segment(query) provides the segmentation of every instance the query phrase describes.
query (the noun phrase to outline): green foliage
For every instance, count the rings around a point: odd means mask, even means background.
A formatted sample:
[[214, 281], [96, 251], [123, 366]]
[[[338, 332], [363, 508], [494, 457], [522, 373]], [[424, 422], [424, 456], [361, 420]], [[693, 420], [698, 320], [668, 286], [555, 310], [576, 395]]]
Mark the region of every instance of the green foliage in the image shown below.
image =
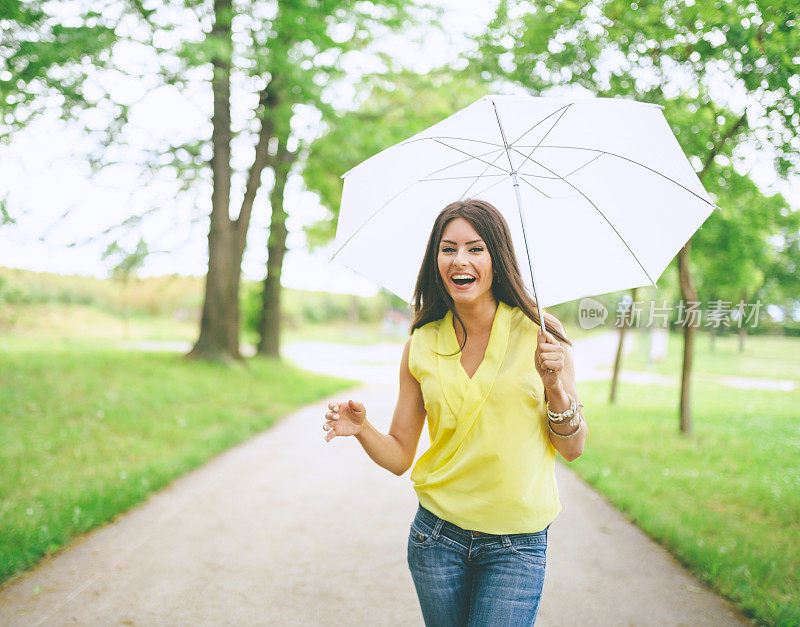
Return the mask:
[[[667, 105], [688, 84], [691, 98], [699, 98], [705, 108], [720, 104], [708, 95], [716, 79], [723, 77], [736, 89], [748, 93], [748, 105], [763, 109], [763, 113], [752, 116], [755, 131], [750, 138], [774, 150], [777, 171], [784, 176], [800, 164], [798, 153], [798, 129], [800, 125], [800, 69], [800, 9], [794, 0], [734, 0], [730, 2], [671, 2], [611, 0], [601, 3], [543, 0], [522, 3], [504, 0], [480, 42], [473, 61], [491, 76], [503, 76], [538, 93], [557, 85], [577, 84], [598, 95], [631, 97]], [[713, 127], [703, 127], [708, 133]]]
[[16, 219], [9, 213], [7, 199], [8, 198], [4, 197], [0, 199], [0, 227], [9, 224], [16, 224]]
[[[787, 201], [778, 193], [767, 197], [749, 177], [738, 173], [732, 165], [722, 166], [717, 164], [706, 178], [705, 186], [723, 208], [722, 212], [714, 212], [693, 239], [696, 251], [695, 262], [699, 270], [697, 284], [699, 292], [711, 298], [722, 298], [735, 301], [757, 294], [764, 284], [768, 272], [781, 263], [782, 252], [773, 241], [776, 233], [783, 229], [796, 232], [800, 229], [800, 212], [790, 210]], [[796, 294], [800, 293], [800, 277], [785, 276], [784, 287], [790, 289], [794, 285]]]
[[39, 0], [3, 0], [0, 4], [0, 79], [0, 140], [7, 140], [14, 131], [23, 127], [48, 108], [53, 96], [57, 96], [64, 119], [73, 118], [77, 112], [96, 105], [97, 101], [91, 96], [94, 85], [88, 80], [98, 69], [109, 65], [111, 49], [118, 39], [115, 33], [114, 15], [116, 10], [105, 12], [105, 2], [71, 6], [80, 10], [66, 20], [53, 4]]
[[144, 263], [149, 252], [147, 243], [140, 237], [134, 250], [130, 251], [120, 246], [118, 242], [114, 241], [107, 247], [102, 256], [102, 260], [111, 260], [113, 264], [112, 272], [112, 276], [117, 279], [127, 282], [131, 275], [141, 268]]
[[372, 77], [360, 87], [366, 93], [362, 103], [356, 110], [336, 115], [326, 120], [327, 128], [323, 135], [312, 143], [303, 174], [306, 185], [319, 196], [329, 215], [307, 228], [309, 243], [312, 247], [326, 244], [334, 235], [341, 198], [342, 185], [340, 175], [369, 157], [409, 137], [452, 114], [486, 94], [488, 90], [486, 83], [466, 72], [459, 72], [449, 68], [441, 68], [422, 75], [407, 70]]
[[0, 339], [0, 428], [3, 434], [0, 465], [0, 581], [26, 569], [86, 531], [103, 524], [214, 455], [272, 425], [280, 417], [354, 382], [309, 374], [272, 360], [258, 359], [238, 368], [187, 361], [177, 355], [99, 350], [88, 345], [66, 347], [52, 341], [24, 348]]

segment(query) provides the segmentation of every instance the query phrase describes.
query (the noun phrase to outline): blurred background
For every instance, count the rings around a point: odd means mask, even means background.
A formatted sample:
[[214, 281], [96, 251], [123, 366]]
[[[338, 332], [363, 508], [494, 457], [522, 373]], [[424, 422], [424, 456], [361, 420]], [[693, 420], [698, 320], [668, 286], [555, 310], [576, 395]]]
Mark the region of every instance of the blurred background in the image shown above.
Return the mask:
[[[8, 580], [226, 447], [253, 435], [293, 409], [384, 371], [397, 372], [398, 349], [408, 337], [412, 311], [404, 301], [329, 260], [341, 193], [341, 174], [363, 160], [429, 126], [488, 93], [618, 97], [658, 103], [706, 189], [719, 206], [651, 288], [550, 307], [586, 354], [584, 404], [594, 404], [593, 443], [574, 465], [582, 476], [711, 585], [759, 623], [800, 625], [800, 415], [800, 35], [798, 7], [788, 0], [671, 3], [573, 0], [388, 1], [2, 0], [0, 4], [0, 442], [0, 579]], [[606, 312], [599, 326], [587, 316], [592, 307]]]

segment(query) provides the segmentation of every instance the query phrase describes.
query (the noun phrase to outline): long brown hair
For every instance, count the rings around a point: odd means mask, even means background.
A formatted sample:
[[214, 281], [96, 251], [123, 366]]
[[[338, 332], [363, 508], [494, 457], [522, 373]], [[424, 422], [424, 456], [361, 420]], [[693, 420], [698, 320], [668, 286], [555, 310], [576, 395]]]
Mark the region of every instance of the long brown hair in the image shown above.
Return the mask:
[[[466, 327], [455, 309], [453, 300], [443, 283], [438, 268], [438, 250], [443, 233], [448, 223], [457, 218], [463, 218], [469, 222], [487, 246], [494, 272], [491, 289], [495, 299], [522, 310], [529, 319], [541, 327], [536, 302], [526, 291], [516, 258], [509, 228], [501, 213], [490, 203], [475, 199], [466, 199], [448, 204], [437, 217], [433, 225], [414, 291], [414, 318], [410, 332], [432, 321], [442, 319], [450, 309], [464, 331], [464, 344], [460, 346], [460, 351], [466, 343]], [[553, 315], [545, 313], [547, 330], [560, 340], [572, 346], [569, 339], [557, 329], [561, 324]]]

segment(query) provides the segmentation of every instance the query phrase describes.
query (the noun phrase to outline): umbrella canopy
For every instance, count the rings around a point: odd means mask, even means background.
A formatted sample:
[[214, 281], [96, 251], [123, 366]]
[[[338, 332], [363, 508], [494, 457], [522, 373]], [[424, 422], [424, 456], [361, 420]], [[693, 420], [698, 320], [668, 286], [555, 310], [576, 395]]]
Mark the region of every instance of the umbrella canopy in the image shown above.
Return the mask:
[[344, 183], [333, 258], [410, 302], [434, 218], [448, 203], [469, 197], [488, 201], [500, 210], [509, 225], [522, 276], [541, 308], [584, 297], [655, 283], [670, 261], [715, 208], [669, 127], [659, 105], [612, 98], [568, 99], [539, 97], [488, 95], [422, 132], [371, 157], [343, 175]]

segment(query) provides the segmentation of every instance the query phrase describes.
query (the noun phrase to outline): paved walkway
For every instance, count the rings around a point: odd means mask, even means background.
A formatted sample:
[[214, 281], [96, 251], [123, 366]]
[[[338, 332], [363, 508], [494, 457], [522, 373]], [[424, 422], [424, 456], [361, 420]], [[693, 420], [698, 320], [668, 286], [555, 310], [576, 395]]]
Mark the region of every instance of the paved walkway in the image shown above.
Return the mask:
[[[399, 478], [373, 464], [354, 438], [337, 438], [325, 444], [321, 425], [327, 400], [307, 406], [251, 440], [222, 454], [177, 481], [113, 523], [82, 538], [31, 572], [0, 589], [0, 624], [5, 625], [218, 625], [423, 625], [406, 560], [407, 530], [417, 507], [408, 473]], [[551, 526], [545, 591], [537, 625], [746, 625], [725, 603], [690, 576], [670, 555], [639, 531], [560, 463], [556, 473], [565, 510]], [[396, 398], [396, 380], [401, 346], [337, 347], [337, 356], [308, 345], [287, 346], [286, 356], [323, 370], [334, 364], [337, 373], [352, 376], [370, 373], [370, 383], [336, 398], [358, 398], [366, 404], [371, 421], [386, 432]], [[579, 346], [578, 373], [612, 354], [614, 337]], [[429, 446], [424, 431], [417, 455]]]

